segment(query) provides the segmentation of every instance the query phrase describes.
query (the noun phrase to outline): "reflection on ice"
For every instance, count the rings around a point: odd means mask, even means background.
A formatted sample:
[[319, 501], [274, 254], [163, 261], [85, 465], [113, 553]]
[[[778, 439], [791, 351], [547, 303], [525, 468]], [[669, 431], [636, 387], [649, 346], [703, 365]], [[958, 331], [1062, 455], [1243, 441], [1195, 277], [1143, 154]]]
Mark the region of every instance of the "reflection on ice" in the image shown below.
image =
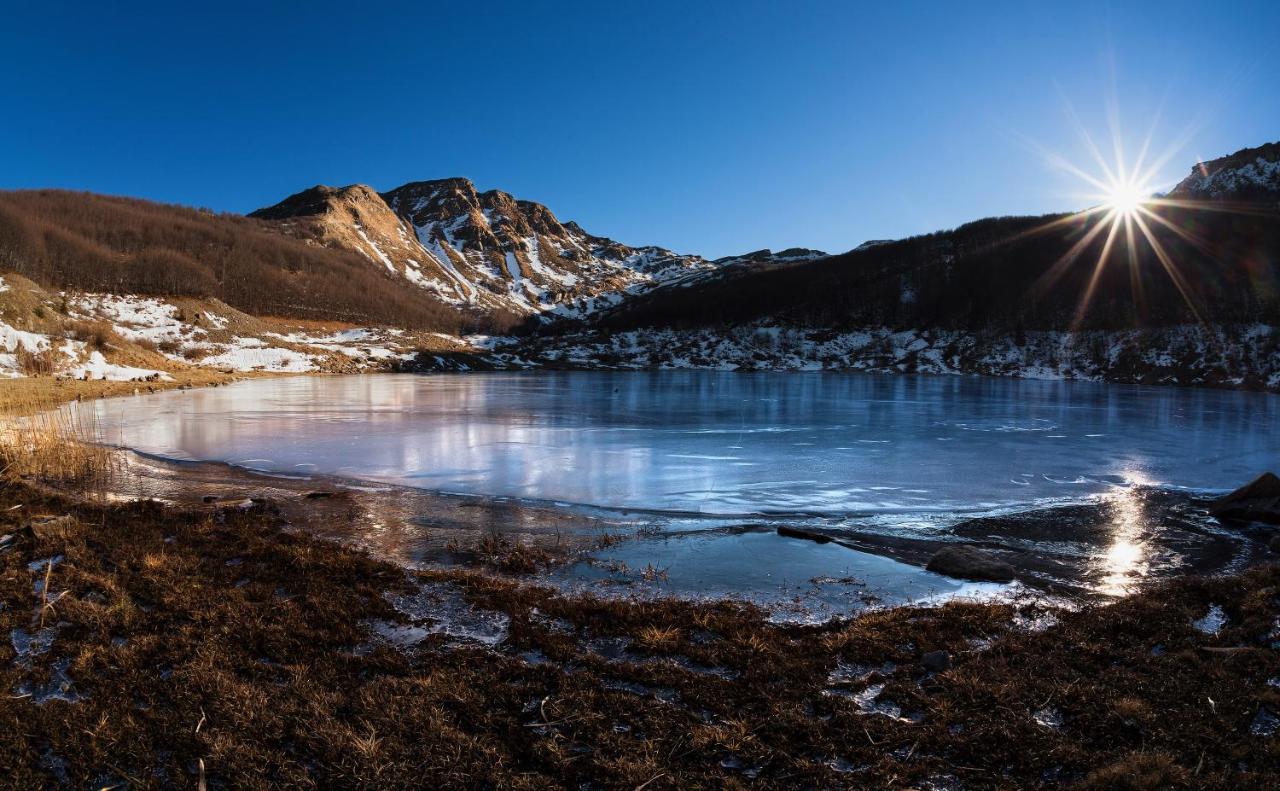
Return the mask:
[[[1275, 462], [1272, 439], [1280, 428], [1280, 399], [1270, 395], [1033, 381], [843, 374], [742, 374], [699, 372], [531, 372], [507, 374], [263, 379], [226, 387], [97, 402], [94, 407], [102, 434], [136, 449], [177, 458], [228, 461], [279, 474], [315, 473], [404, 484], [427, 489], [619, 508], [722, 515], [777, 513], [828, 515], [911, 525], [927, 514], [951, 515], [1070, 502], [1116, 492], [1116, 487], [1147, 480], [1198, 489], [1231, 488]], [[1116, 585], [1142, 572], [1141, 536], [1121, 519], [1111, 553], [1099, 561]]]
[[1140, 579], [1148, 574], [1150, 563], [1144, 536], [1149, 527], [1145, 520], [1138, 490], [1132, 487], [1121, 491], [1111, 496], [1114, 530], [1108, 546], [1096, 561], [1100, 572], [1099, 592], [1113, 596], [1126, 595]]

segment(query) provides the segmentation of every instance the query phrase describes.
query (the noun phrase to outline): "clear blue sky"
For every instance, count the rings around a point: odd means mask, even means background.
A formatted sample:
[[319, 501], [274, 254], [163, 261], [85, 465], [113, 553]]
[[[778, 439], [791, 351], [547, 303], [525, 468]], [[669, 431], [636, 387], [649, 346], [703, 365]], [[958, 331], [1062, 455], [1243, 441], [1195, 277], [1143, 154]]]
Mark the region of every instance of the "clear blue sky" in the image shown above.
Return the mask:
[[797, 245], [841, 251], [867, 240], [931, 231], [987, 215], [1038, 213], [1082, 207], [1084, 185], [1049, 166], [1041, 148], [1090, 164], [1065, 106], [1071, 104], [1087, 130], [1108, 141], [1107, 96], [1116, 95], [1127, 143], [1136, 148], [1163, 103], [1154, 148], [1187, 138], [1157, 179], [1167, 187], [1197, 160], [1280, 138], [1280, 2], [954, 3], [599, 3], [348, 3], [7, 3], [0, 26], [0, 188], [61, 187], [131, 195], [243, 213], [315, 184], [366, 183], [383, 190], [414, 180], [460, 175], [541, 203], [598, 234], [713, 256]]

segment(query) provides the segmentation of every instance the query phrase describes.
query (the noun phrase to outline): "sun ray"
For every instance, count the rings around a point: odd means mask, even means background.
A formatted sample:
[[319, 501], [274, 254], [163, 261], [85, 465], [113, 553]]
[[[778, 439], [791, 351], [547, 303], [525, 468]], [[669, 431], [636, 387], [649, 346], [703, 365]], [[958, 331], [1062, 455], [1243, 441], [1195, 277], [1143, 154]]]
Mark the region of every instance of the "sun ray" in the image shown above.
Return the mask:
[[1136, 223], [1177, 289], [1198, 323], [1205, 324], [1191, 297], [1189, 288], [1181, 272], [1139, 214], [1135, 214], [1133, 218]]
[[[1064, 112], [1073, 126], [1076, 133], [1080, 138], [1104, 175], [1105, 182], [1102, 183], [1102, 189], [1108, 189], [1106, 182], [1113, 184], [1117, 182], [1117, 176], [1113, 171], [1076, 112], [1074, 106], [1062, 91], [1061, 86], [1055, 85], [1063, 105]], [[1091, 177], [1089, 181], [1095, 181]]]
[[1164, 197], [1155, 197], [1146, 202], [1150, 205], [1188, 209], [1200, 211], [1235, 214], [1250, 216], [1271, 216], [1274, 212], [1267, 207], [1240, 202], [1220, 201], [1193, 201]]
[[[1083, 323], [1084, 317], [1106, 264], [1120, 225], [1121, 216], [1114, 213], [1110, 216], [1110, 222], [1099, 223], [1099, 228], [1109, 227], [1109, 231], [1084, 293], [1078, 306], [1071, 328], [1073, 332], [1077, 331]], [[1124, 220], [1130, 215], [1123, 215]]]
[[[1111, 138], [1108, 159], [1096, 138], [1084, 127], [1074, 107], [1056, 84], [1065, 115], [1097, 168], [1085, 169], [1057, 154], [1039, 149], [1034, 142], [1026, 141], [1033, 150], [1039, 150], [1051, 166], [1074, 176], [1094, 192], [1082, 191], [1072, 197], [1089, 199], [1093, 204], [1089, 209], [1053, 219], [1012, 235], [997, 244], [1006, 244], [1065, 228], [1061, 242], [1069, 248], [1046, 268], [1027, 290], [1027, 298], [1036, 301], [1064, 281], [1064, 277], [1094, 243], [1103, 238], [1098, 258], [1087, 273], [1071, 326], [1074, 331], [1083, 325], [1091, 306], [1101, 302], [1102, 279], [1113, 255], [1121, 255], [1117, 248], [1123, 246], [1135, 320], [1141, 321], [1147, 317], [1149, 290], [1156, 283], [1152, 271], [1168, 277], [1196, 322], [1205, 323], [1196, 299], [1199, 278], [1187, 278], [1186, 268], [1203, 260], [1217, 260], [1211, 242], [1197, 233], [1185, 211], [1208, 211], [1254, 216], [1271, 216], [1270, 208], [1247, 203], [1216, 200], [1189, 200], [1176, 194], [1171, 197], [1156, 190], [1165, 164], [1204, 126], [1203, 117], [1188, 126], [1163, 150], [1156, 148], [1156, 132], [1172, 92], [1166, 90], [1145, 134], [1134, 146], [1126, 146], [1119, 130], [1120, 108], [1115, 96], [1108, 96], [1105, 117]], [[1147, 271], [1152, 265], [1143, 247], [1149, 246], [1160, 267]], [[1192, 257], [1181, 263], [1177, 257], [1185, 254]]]
[[1208, 255], [1213, 256], [1212, 247], [1207, 240], [1177, 225], [1145, 206], [1138, 208], [1143, 215], [1167, 228], [1178, 236]]
[[1143, 171], [1143, 165], [1150, 151], [1151, 144], [1153, 140], [1169, 96], [1167, 88], [1154, 114], [1152, 120], [1134, 163], [1133, 168], [1135, 179], [1141, 183], [1150, 183], [1157, 177], [1159, 168], [1153, 168]]
[[1145, 294], [1140, 270], [1134, 231], [1134, 222], [1132, 217], [1126, 215], [1124, 219], [1127, 256], [1129, 268], [1130, 288], [1134, 298], [1137, 315], [1141, 316], [1145, 311]]
[[1049, 290], [1062, 276], [1066, 271], [1079, 257], [1086, 248], [1114, 221], [1114, 210], [1112, 210], [1080, 239], [1041, 276], [1032, 287], [1033, 294], [1042, 294]]

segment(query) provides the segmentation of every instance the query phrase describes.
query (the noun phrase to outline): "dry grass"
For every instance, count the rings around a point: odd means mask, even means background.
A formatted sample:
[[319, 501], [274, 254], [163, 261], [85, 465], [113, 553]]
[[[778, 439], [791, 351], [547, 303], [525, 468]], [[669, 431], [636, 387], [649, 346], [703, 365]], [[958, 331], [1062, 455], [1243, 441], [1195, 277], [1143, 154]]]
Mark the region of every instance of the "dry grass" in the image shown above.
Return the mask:
[[125, 342], [120, 337], [110, 323], [103, 320], [72, 319], [65, 322], [65, 331], [69, 337], [83, 342], [91, 349], [102, 351], [115, 347], [125, 346]]
[[109, 449], [102, 445], [94, 411], [74, 402], [55, 410], [34, 413], [24, 417], [9, 417], [0, 422], [0, 476], [11, 482], [23, 482], [77, 491], [82, 494], [91, 495], [101, 492], [112, 471], [113, 457]]
[[483, 536], [477, 541], [474, 552], [477, 558], [492, 567], [508, 574], [527, 575], [555, 564], [559, 560], [564, 560], [545, 548], [523, 541], [496, 534]]
[[[815, 626], [777, 626], [746, 604], [580, 597], [468, 570], [418, 575], [454, 585], [472, 606], [507, 616], [510, 636], [495, 649], [449, 645], [446, 635], [432, 635], [412, 651], [399, 651], [371, 636], [368, 621], [400, 619], [383, 595], [411, 590], [404, 569], [290, 531], [270, 513], [212, 509], [181, 511], [150, 503], [113, 506], [79, 505], [13, 484], [0, 487], [0, 534], [13, 537], [0, 553], [0, 634], [55, 627], [53, 646], [27, 667], [0, 645], [0, 788], [70, 787], [209, 788], [814, 788], [1272, 788], [1280, 763], [1278, 739], [1248, 732], [1261, 708], [1280, 712], [1280, 651], [1273, 630], [1280, 611], [1280, 567], [1268, 566], [1229, 578], [1183, 580], [1109, 606], [1059, 614], [1059, 625], [1032, 635], [1013, 626], [1014, 605], [962, 604], [874, 611], [851, 621]], [[921, 716], [917, 721], [863, 713], [847, 696], [827, 694], [833, 684], [856, 693], [857, 683], [828, 681], [836, 667], [871, 667], [882, 698]], [[81, 700], [38, 704], [21, 692], [23, 684], [47, 682], [61, 661]], [[1228, 624], [1213, 637], [1190, 626], [1213, 603], [1223, 607]], [[924, 652], [949, 651], [952, 668], [933, 675], [920, 666]], [[608, 658], [596, 647], [601, 640], [625, 641], [626, 656]], [[1044, 727], [1032, 715], [1054, 708], [1062, 727]]]
[[86, 380], [38, 376], [16, 379], [0, 379], [0, 415], [23, 416], [47, 410], [68, 402], [129, 395], [164, 390], [225, 384], [240, 379], [265, 374], [230, 374], [204, 369], [189, 369], [171, 372], [172, 380], [141, 383], [126, 381]]
[[55, 371], [57, 362], [59, 357], [56, 351], [50, 348], [39, 351], [32, 351], [21, 345], [15, 353], [19, 368], [25, 376], [52, 376]]

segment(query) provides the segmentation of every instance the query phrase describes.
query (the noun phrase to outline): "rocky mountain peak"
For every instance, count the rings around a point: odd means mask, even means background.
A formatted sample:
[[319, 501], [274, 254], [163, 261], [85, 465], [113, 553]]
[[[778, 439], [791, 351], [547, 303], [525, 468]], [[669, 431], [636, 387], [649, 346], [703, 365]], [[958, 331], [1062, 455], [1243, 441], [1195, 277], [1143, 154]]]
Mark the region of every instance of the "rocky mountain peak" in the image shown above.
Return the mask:
[[380, 202], [377, 192], [366, 185], [357, 184], [337, 188], [324, 185], [318, 185], [290, 196], [278, 204], [252, 212], [249, 216], [261, 219], [280, 220], [301, 217], [312, 217], [324, 215], [342, 203], [353, 204], [371, 201]]
[[1189, 199], [1210, 200], [1280, 201], [1280, 141], [1252, 148], [1243, 149], [1233, 154], [1196, 165], [1189, 176], [1184, 179], [1169, 193], [1170, 197]]
[[411, 286], [433, 290], [444, 302], [524, 315], [545, 314], [581, 316], [618, 303], [625, 293], [634, 293], [712, 269], [714, 265], [697, 256], [681, 256], [659, 247], [635, 248], [585, 232], [577, 223], [562, 224], [548, 207], [496, 189], [478, 193], [472, 181], [461, 177], [412, 182], [381, 194], [362, 184], [341, 188], [316, 186], [251, 215], [261, 219], [280, 221], [288, 232], [354, 251], [386, 269], [389, 276], [405, 278]]

